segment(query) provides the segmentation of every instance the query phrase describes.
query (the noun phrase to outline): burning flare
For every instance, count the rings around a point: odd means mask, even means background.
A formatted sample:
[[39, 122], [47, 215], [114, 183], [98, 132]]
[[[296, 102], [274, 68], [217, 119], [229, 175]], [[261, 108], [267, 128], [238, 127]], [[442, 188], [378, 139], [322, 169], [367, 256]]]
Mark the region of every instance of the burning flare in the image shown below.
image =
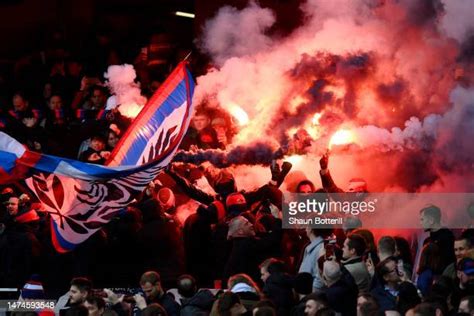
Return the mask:
[[129, 118], [133, 119], [138, 116], [139, 112], [140, 113], [144, 106], [134, 103], [131, 104], [123, 105], [119, 107], [119, 110], [122, 115]]
[[229, 110], [231, 114], [237, 121], [240, 126], [248, 125], [249, 119], [248, 115], [240, 106], [233, 104], [230, 106], [230, 110]]
[[303, 161], [303, 156], [301, 155], [292, 155], [284, 159], [289, 162], [294, 166], [296, 166]]
[[353, 143], [355, 142], [355, 138], [354, 134], [350, 131], [345, 129], [342, 129], [338, 131], [331, 137], [329, 144], [329, 148], [330, 150], [333, 146], [334, 145], [344, 145], [348, 144]]

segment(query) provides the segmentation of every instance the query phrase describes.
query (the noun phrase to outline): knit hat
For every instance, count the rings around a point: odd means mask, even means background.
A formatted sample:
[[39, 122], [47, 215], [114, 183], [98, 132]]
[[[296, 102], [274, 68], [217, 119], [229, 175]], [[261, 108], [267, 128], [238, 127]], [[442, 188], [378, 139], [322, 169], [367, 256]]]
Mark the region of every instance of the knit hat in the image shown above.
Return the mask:
[[298, 273], [294, 279], [293, 287], [296, 292], [296, 293], [306, 295], [312, 293], [313, 276], [310, 273], [306, 272], [300, 272], [302, 273]]
[[461, 259], [457, 266], [457, 270], [463, 272], [467, 275], [470, 276], [474, 275], [474, 260], [470, 258], [465, 258]]
[[39, 276], [35, 274], [33, 275], [32, 275], [30, 279], [24, 286], [21, 290], [21, 297], [24, 299], [44, 299], [45, 296], [42, 284], [39, 280]]
[[175, 196], [172, 190], [167, 187], [162, 187], [158, 192], [156, 198], [164, 210], [167, 210], [171, 208], [175, 207]]
[[228, 195], [226, 199], [227, 214], [228, 213], [231, 217], [236, 216], [242, 213], [243, 212], [247, 211], [247, 205], [246, 200], [243, 194], [241, 193], [233, 193], [229, 195]]
[[236, 284], [232, 287], [231, 292], [235, 293], [250, 292], [256, 293], [256, 289], [246, 283], [241, 282]]
[[214, 184], [213, 186], [215, 191], [219, 194], [223, 196], [226, 196], [236, 191], [235, 181], [233, 175], [229, 172], [225, 170], [221, 170], [214, 180], [213, 182]]

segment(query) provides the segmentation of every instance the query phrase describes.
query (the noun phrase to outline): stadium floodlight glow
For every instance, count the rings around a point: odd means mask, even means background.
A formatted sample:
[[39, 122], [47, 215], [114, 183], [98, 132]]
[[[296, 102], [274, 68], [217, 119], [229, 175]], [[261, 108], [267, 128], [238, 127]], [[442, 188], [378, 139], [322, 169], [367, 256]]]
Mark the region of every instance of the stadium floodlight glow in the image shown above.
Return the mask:
[[190, 18], [195, 18], [195, 14], [181, 11], [176, 11], [175, 14], [177, 16], [185, 17]]

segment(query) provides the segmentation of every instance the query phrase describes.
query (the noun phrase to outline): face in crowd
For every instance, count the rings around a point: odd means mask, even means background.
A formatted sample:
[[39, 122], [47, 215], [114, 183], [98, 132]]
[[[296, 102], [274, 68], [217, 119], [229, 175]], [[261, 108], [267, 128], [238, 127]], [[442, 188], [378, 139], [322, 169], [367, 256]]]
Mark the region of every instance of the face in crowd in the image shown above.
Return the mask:
[[152, 300], [160, 295], [161, 291], [161, 286], [160, 282], [153, 284], [149, 282], [147, 282], [143, 284], [142, 283], [141, 287], [144, 293], [147, 300]]
[[210, 119], [207, 115], [202, 114], [194, 116], [193, 121], [194, 128], [199, 132], [200, 131], [206, 128], [210, 123]]
[[79, 303], [83, 302], [86, 298], [88, 293], [87, 291], [81, 291], [77, 286], [73, 285], [71, 285], [69, 292], [69, 300], [71, 304]]
[[16, 197], [11, 197], [6, 203], [6, 208], [10, 216], [14, 216], [17, 215], [19, 208], [19, 199]]

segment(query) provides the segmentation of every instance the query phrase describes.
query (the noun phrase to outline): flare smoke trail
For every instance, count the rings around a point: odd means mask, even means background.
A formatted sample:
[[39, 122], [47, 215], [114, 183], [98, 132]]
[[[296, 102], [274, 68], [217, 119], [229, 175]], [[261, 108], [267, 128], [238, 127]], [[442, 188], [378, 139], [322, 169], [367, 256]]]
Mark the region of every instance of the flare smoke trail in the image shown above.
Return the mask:
[[136, 79], [136, 73], [132, 65], [125, 64], [123, 65], [115, 65], [109, 66], [107, 72], [103, 75], [107, 80], [106, 84], [110, 90], [116, 97], [116, 102], [119, 110], [122, 115], [132, 118], [136, 117], [147, 101], [145, 97], [141, 95], [140, 86], [133, 81]]
[[[271, 11], [252, 2], [244, 11], [225, 6], [206, 25], [201, 45], [204, 52], [209, 54], [217, 68], [197, 79], [196, 103], [212, 98], [223, 109], [232, 104], [240, 105], [250, 117], [250, 121], [235, 137], [233, 146], [243, 146], [257, 142], [283, 144], [291, 137], [296, 128], [305, 127], [315, 139], [312, 150], [314, 161], [316, 154], [323, 152], [330, 136], [339, 128], [347, 128], [356, 135], [357, 143], [354, 149], [333, 156], [330, 165], [334, 177], [342, 180], [362, 174], [376, 191], [391, 190], [428, 191], [432, 190], [471, 191], [473, 174], [472, 147], [469, 143], [473, 132], [473, 89], [471, 85], [474, 79], [474, 18], [469, 1], [410, 0], [394, 1], [360, 0], [356, 1], [344, 0], [331, 1], [319, 0], [308, 0], [300, 6], [305, 17], [301, 25], [285, 38], [272, 38], [266, 34], [276, 19]], [[311, 119], [317, 112], [321, 117], [316, 125]], [[248, 41], [248, 34], [253, 34], [255, 41]], [[233, 24], [231, 29], [228, 24], [230, 16]], [[221, 156], [220, 161], [230, 162]]]

